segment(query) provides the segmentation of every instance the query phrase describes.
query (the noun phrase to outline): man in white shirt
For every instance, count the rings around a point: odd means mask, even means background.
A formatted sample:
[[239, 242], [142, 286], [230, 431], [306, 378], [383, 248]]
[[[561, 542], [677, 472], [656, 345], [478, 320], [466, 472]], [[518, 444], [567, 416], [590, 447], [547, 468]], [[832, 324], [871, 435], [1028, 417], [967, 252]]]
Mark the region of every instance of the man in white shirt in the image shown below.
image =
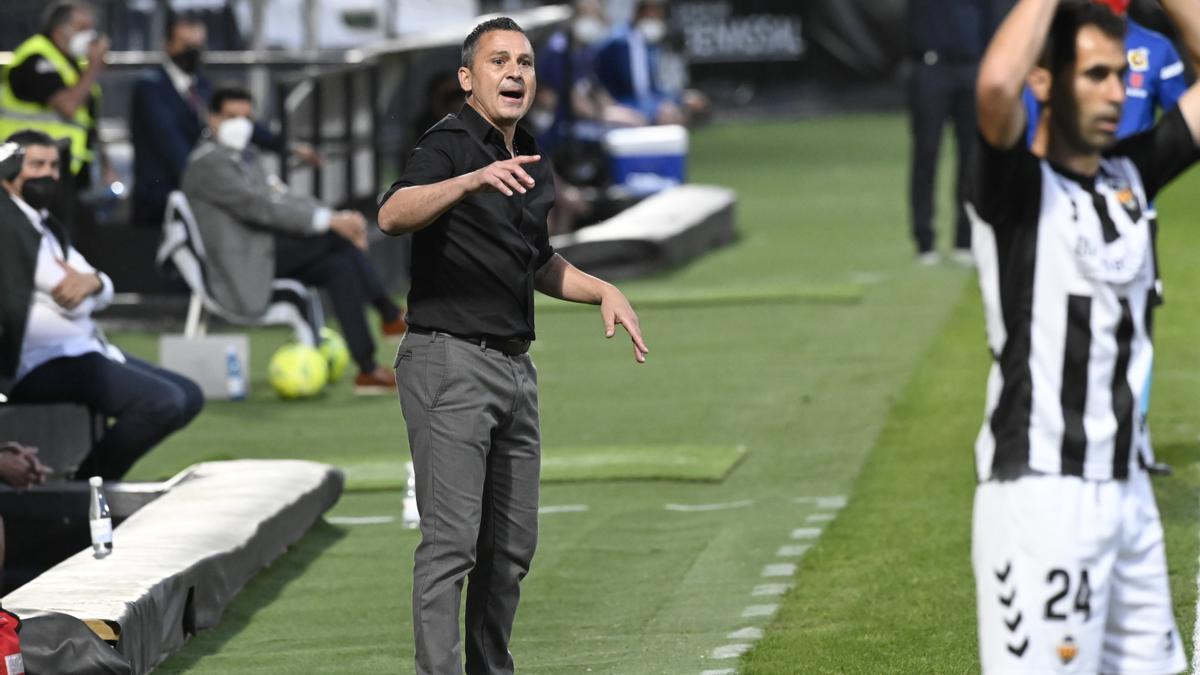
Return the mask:
[[0, 177], [0, 199], [10, 200], [26, 218], [9, 218], [0, 227], [30, 227], [37, 233], [38, 244], [34, 266], [33, 295], [25, 328], [14, 385], [9, 398], [12, 403], [79, 403], [114, 420], [77, 472], [79, 476], [99, 475], [107, 479], [120, 479], [139, 458], [168, 435], [186, 425], [203, 407], [203, 396], [197, 384], [186, 378], [127, 355], [106, 342], [90, 315], [110, 304], [114, 289], [108, 276], [94, 269], [82, 255], [72, 247], [62, 223], [49, 214], [48, 207], [56, 201], [59, 176], [59, 151], [52, 138], [40, 132], [28, 130], [15, 133], [6, 140], [7, 151], [22, 155], [19, 172]]

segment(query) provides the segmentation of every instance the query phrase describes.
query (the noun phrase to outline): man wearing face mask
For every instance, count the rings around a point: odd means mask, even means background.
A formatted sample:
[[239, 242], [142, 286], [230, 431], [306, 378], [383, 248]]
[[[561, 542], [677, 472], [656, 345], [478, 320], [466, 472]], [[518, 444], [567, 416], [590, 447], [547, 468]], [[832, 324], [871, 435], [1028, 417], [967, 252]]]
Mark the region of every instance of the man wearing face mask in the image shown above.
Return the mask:
[[208, 256], [205, 270], [213, 298], [231, 311], [248, 316], [262, 315], [271, 300], [273, 278], [288, 278], [327, 289], [351, 354], [360, 371], [355, 383], [356, 394], [391, 394], [396, 386], [394, 373], [375, 362], [375, 344], [363, 315], [368, 304], [381, 315], [381, 333], [400, 336], [407, 329], [401, 309], [391, 300], [366, 256], [365, 220], [359, 212], [332, 210], [269, 179], [256, 149], [249, 145], [253, 130], [253, 104], [249, 92], [225, 87], [214, 92], [209, 107], [209, 134], [192, 153], [180, 183], [195, 215]]
[[632, 109], [651, 124], [682, 124], [687, 121], [683, 103], [683, 92], [671, 92], [666, 90], [660, 76], [659, 62], [664, 42], [668, 35], [668, 6], [664, 0], [641, 0], [636, 7], [631, 28], [615, 35], [601, 46], [596, 55], [594, 65], [598, 79], [617, 102]]
[[130, 356], [107, 343], [91, 315], [107, 306], [113, 297], [113, 284], [105, 274], [94, 269], [72, 244], [66, 229], [47, 209], [59, 198], [59, 151], [53, 139], [38, 130], [22, 130], [10, 136], [0, 148], [0, 167], [6, 168], [0, 178], [0, 226], [5, 238], [22, 242], [15, 258], [17, 273], [5, 269], [2, 278], [7, 285], [12, 274], [19, 294], [32, 293], [24, 327], [14, 326], [6, 311], [3, 336], [7, 345], [11, 336], [20, 335], [20, 354], [9, 399], [12, 403], [78, 403], [114, 420], [78, 469], [77, 477], [101, 476], [113, 480], [120, 479], [141, 456], [170, 434], [188, 424], [203, 407], [203, 394], [193, 381]]
[[[207, 105], [214, 89], [202, 70], [207, 34], [206, 25], [197, 14], [171, 12], [167, 17], [162, 65], [147, 70], [135, 83], [131, 100], [129, 128], [134, 152], [133, 225], [156, 228], [161, 227], [168, 195], [178, 188], [188, 157], [206, 126]], [[262, 124], [255, 124], [251, 142], [260, 148], [275, 152], [285, 151], [285, 141]], [[313, 165], [320, 164], [320, 158], [310, 146], [295, 143], [291, 150], [299, 159]]]
[[78, 0], [51, 3], [45, 12], [41, 32], [29, 38], [14, 51], [12, 61], [0, 79], [0, 139], [19, 130], [29, 128], [44, 132], [53, 138], [69, 140], [71, 170], [76, 188], [85, 190], [91, 183], [89, 166], [100, 158], [96, 116], [99, 107], [100, 89], [96, 82], [105, 65], [110, 41], [95, 30], [94, 12], [90, 6]]

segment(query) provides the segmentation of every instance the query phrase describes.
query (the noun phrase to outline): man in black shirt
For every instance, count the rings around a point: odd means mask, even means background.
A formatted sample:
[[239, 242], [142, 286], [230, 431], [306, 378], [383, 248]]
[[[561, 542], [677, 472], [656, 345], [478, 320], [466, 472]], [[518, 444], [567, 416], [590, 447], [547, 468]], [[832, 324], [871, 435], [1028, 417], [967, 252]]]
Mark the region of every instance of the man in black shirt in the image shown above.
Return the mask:
[[414, 233], [412, 283], [409, 298], [409, 329], [396, 358], [397, 378], [415, 468], [422, 535], [415, 557], [413, 600], [416, 672], [422, 675], [461, 673], [464, 647], [457, 626], [463, 578], [467, 579], [465, 653], [467, 673], [513, 673], [514, 666], [508, 647], [522, 579], [528, 572], [536, 543], [540, 456], [536, 371], [526, 351], [534, 337], [533, 290], [569, 301], [599, 304], [608, 338], [620, 323], [632, 338], [635, 360], [644, 362], [647, 351], [634, 310], [616, 287], [577, 270], [554, 252], [548, 241], [546, 218], [554, 203], [553, 173], [530, 135], [516, 125], [528, 111], [537, 91], [533, 49], [518, 24], [502, 17], [478, 25], [464, 42], [458, 80], [468, 99], [460, 114], [447, 116], [424, 135], [413, 152], [404, 175], [381, 200], [379, 227], [388, 234]]

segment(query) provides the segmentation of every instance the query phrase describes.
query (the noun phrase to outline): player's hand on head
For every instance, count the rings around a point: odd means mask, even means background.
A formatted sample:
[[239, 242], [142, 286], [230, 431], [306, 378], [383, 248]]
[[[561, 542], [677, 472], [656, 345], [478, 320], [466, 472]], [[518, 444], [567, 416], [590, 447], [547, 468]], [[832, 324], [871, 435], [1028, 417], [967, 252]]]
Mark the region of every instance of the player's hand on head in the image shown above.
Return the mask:
[[615, 334], [617, 325], [622, 326], [629, 335], [633, 345], [634, 357], [638, 363], [645, 363], [649, 351], [642, 336], [638, 316], [624, 295], [613, 286], [604, 295], [601, 302], [601, 313], [604, 324], [606, 338], [612, 338]]
[[497, 161], [470, 174], [473, 179], [468, 189], [469, 192], [498, 192], [507, 196], [512, 196], [517, 193], [524, 194], [529, 189], [535, 186], [535, 180], [525, 171], [524, 166], [540, 161], [541, 155], [521, 155], [511, 159]]

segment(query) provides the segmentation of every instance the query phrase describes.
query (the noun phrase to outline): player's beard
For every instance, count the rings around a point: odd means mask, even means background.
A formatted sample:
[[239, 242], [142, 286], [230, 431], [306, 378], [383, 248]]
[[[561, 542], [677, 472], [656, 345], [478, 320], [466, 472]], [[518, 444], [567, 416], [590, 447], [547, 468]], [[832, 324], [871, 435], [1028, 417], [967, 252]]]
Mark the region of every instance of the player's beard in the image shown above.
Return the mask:
[[1100, 153], [1112, 147], [1116, 140], [1115, 133], [1107, 133], [1096, 128], [1096, 123], [1104, 116], [1100, 113], [1088, 115], [1086, 120], [1084, 114], [1072, 92], [1052, 89], [1051, 96], [1051, 113], [1050, 120], [1051, 134], [1056, 137], [1056, 141], [1066, 147], [1073, 153], [1081, 155], [1090, 155]]

